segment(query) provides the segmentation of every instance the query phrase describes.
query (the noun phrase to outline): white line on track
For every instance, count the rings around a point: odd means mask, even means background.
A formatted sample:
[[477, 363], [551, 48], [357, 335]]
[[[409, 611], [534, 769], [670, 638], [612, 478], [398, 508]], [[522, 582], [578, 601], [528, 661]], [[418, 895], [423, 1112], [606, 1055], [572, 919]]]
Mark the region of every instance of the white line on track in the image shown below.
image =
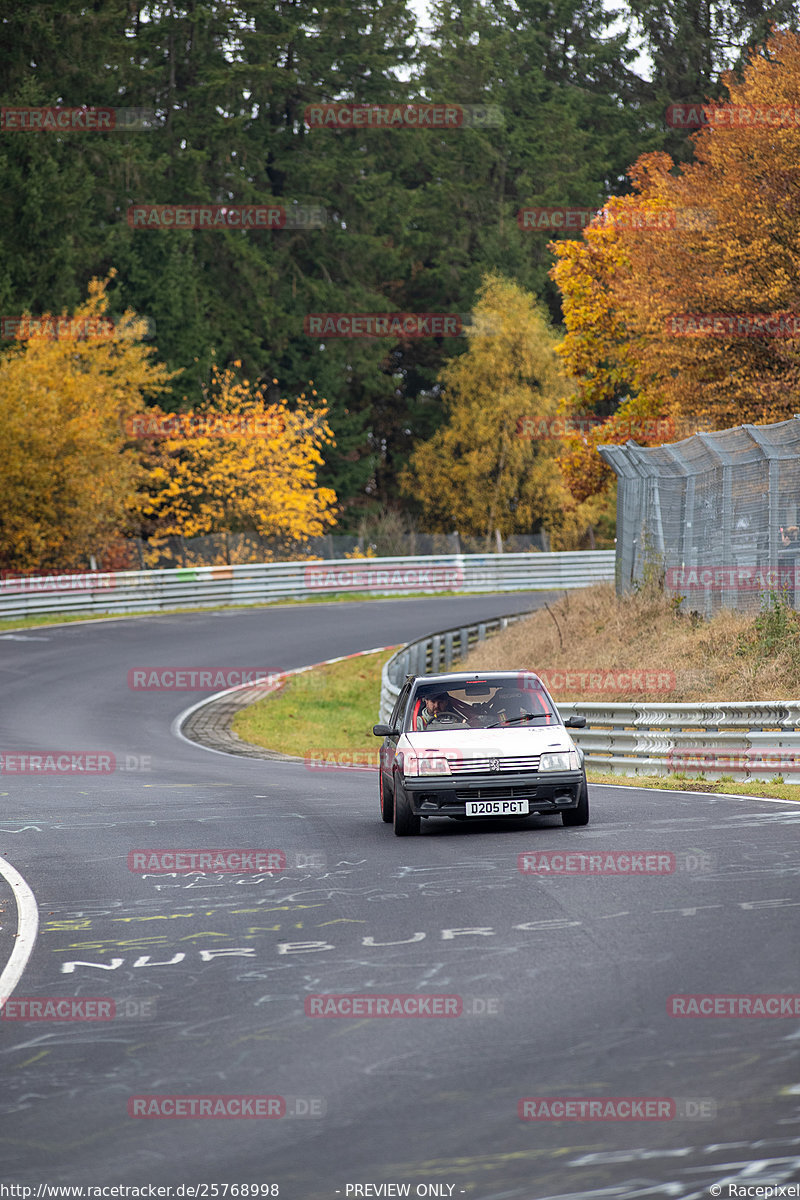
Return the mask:
[[0, 974], [0, 1010], [21, 978], [34, 947], [38, 930], [38, 908], [34, 894], [25, 880], [13, 866], [4, 859], [0, 857], [0, 873], [13, 890], [18, 913], [17, 934], [12, 952], [6, 965]]
[[732, 799], [742, 801], [748, 800], [769, 803], [797, 805], [800, 801], [791, 800], [775, 797], [769, 797], [724, 793], [716, 793], [678, 789], [646, 788], [639, 786], [620, 784], [605, 784], [593, 783], [589, 780], [589, 785], [594, 789], [600, 788], [619, 789], [639, 791], [643, 790], [664, 792], [666, 794], [670, 793], [680, 796], [686, 795], [711, 797], [721, 799]]

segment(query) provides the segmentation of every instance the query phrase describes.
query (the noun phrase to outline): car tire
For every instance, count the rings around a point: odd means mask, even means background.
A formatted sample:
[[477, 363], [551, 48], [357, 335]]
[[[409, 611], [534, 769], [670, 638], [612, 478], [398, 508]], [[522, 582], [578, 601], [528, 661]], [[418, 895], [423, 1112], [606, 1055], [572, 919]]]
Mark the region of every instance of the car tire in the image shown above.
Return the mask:
[[413, 813], [407, 793], [399, 776], [394, 777], [393, 817], [394, 833], [398, 837], [419, 835], [421, 827], [421, 818]]
[[576, 808], [562, 812], [562, 821], [564, 826], [586, 826], [589, 822], [589, 810], [588, 787], [585, 773], [583, 779], [581, 786], [578, 804]]
[[379, 768], [379, 775], [380, 809], [383, 822], [388, 823], [393, 823], [394, 799], [391, 789], [387, 788], [385, 782], [385, 778], [383, 770]]

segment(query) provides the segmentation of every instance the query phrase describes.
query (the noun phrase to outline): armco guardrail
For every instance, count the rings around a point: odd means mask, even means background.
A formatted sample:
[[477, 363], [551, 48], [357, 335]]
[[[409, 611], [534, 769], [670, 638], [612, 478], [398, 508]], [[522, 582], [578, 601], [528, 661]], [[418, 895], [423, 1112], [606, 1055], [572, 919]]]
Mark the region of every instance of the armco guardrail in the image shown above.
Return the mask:
[[[800, 782], [800, 701], [748, 702], [630, 703], [556, 702], [563, 718], [580, 714], [587, 719], [587, 728], [570, 730], [572, 737], [584, 752], [587, 768], [618, 776], [686, 774], [716, 779], [729, 775], [736, 779], [770, 780], [779, 775], [787, 782]], [[388, 722], [403, 680], [408, 673], [420, 675], [450, 670], [480, 640], [531, 613], [521, 613], [465, 627], [438, 632], [400, 648], [383, 667], [379, 721]]]
[[254, 604], [343, 593], [382, 594], [501, 591], [541, 589], [571, 589], [614, 579], [614, 551], [426, 556], [249, 564], [233, 566], [146, 570], [64, 576], [0, 577], [0, 618], [58, 613], [115, 614], [171, 608]]
[[398, 695], [407, 674], [420, 675], [448, 671], [476, 645], [490, 635], [530, 615], [531, 610], [519, 613], [495, 618], [471, 625], [459, 627], [435, 633], [404, 646], [385, 663], [382, 672], [379, 721], [385, 724], [389, 720]]
[[705, 702], [673, 703], [602, 703], [580, 702], [557, 704], [562, 716], [584, 715], [588, 727], [570, 732], [585, 753], [587, 768], [619, 776], [685, 774], [692, 777], [701, 774], [712, 780], [731, 775], [736, 780], [770, 780], [779, 775], [787, 782], [800, 782], [800, 701], [730, 702]]

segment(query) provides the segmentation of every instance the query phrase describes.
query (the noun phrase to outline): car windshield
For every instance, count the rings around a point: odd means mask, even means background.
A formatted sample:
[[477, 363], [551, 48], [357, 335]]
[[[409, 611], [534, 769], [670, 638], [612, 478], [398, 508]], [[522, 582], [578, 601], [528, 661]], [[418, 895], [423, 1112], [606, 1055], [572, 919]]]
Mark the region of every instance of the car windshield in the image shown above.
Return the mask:
[[459, 681], [449, 684], [421, 684], [415, 691], [406, 721], [406, 731], [415, 732], [483, 728], [521, 727], [527, 725], [543, 725], [556, 723], [558, 719], [547, 694], [536, 676], [522, 673], [514, 678]]

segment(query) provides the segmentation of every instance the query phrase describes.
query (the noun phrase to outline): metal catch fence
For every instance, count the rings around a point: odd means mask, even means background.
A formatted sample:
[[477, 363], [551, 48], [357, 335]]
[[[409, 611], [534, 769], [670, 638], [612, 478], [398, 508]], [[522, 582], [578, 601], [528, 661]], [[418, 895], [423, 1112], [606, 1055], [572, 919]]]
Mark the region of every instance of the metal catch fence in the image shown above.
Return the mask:
[[685, 606], [711, 616], [721, 608], [754, 611], [771, 592], [781, 595], [795, 609], [800, 605], [800, 415], [790, 420], [767, 425], [747, 424], [719, 432], [697, 433], [677, 443], [645, 448], [633, 443], [598, 447], [601, 455], [618, 476], [616, 583], [619, 595], [630, 590], [651, 572], [662, 578], [668, 595], [686, 597]]

